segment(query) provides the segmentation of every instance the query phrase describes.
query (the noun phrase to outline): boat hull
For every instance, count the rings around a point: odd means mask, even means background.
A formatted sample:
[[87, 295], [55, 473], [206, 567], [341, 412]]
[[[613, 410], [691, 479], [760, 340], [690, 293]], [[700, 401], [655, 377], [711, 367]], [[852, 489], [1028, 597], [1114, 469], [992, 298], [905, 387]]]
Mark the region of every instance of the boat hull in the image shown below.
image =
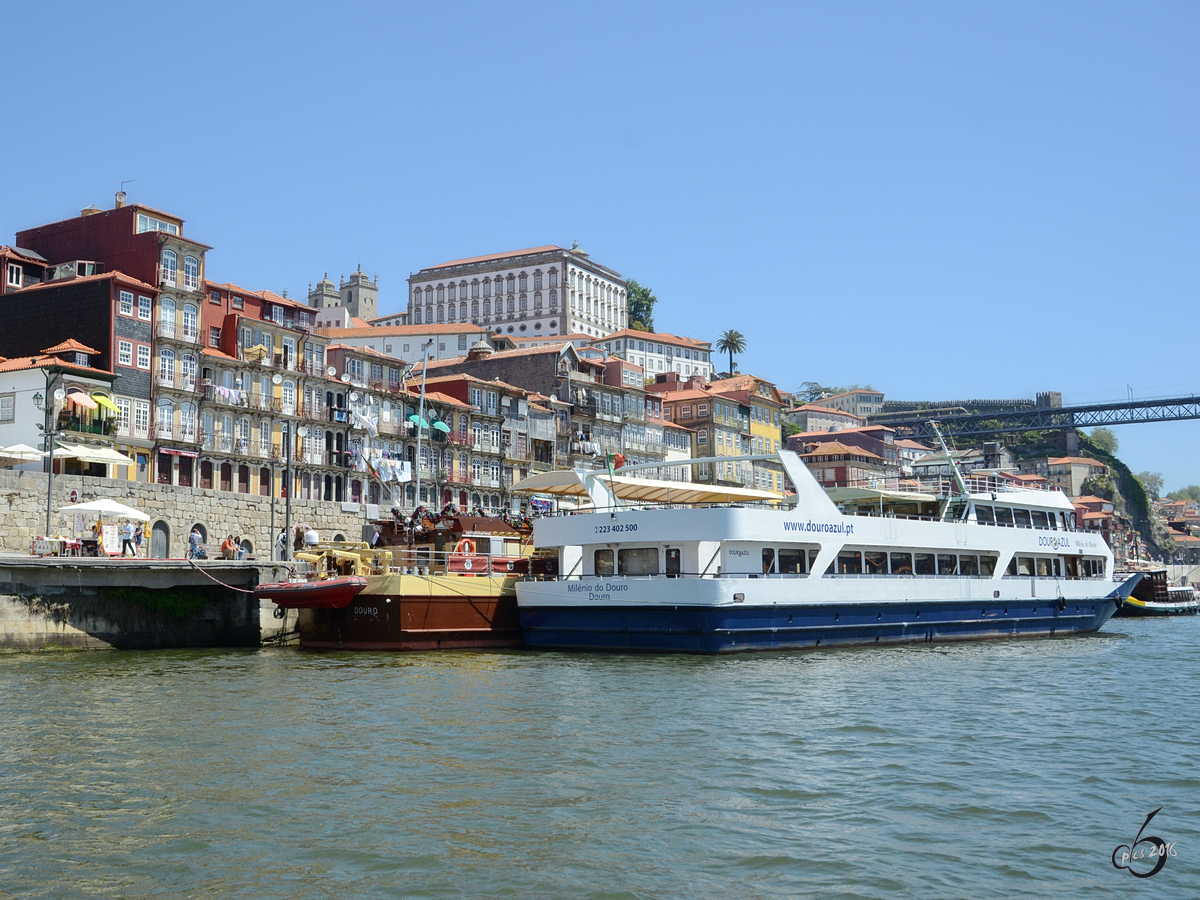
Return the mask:
[[417, 650], [515, 647], [523, 643], [512, 577], [457, 575], [391, 575], [369, 577], [367, 587], [345, 609], [301, 610], [299, 621], [300, 644], [303, 648], [321, 650]]
[[260, 585], [255, 589], [255, 595], [261, 600], [266, 600], [286, 609], [338, 609], [346, 606], [367, 586], [367, 579], [359, 576], [347, 576], [320, 581], [271, 583]]
[[1097, 631], [1115, 613], [1118, 603], [1116, 597], [1066, 602], [1046, 600], [903, 602], [878, 602], [752, 606], [550, 606], [520, 607], [520, 619], [528, 647], [573, 650], [720, 653], [759, 650], [791, 650], [890, 644], [926, 643], [1019, 637], [1046, 637]]
[[1200, 613], [1200, 605], [1194, 601], [1168, 602], [1141, 601], [1135, 598], [1129, 598], [1115, 614], [1122, 617], [1157, 617], [1187, 615], [1195, 615]]

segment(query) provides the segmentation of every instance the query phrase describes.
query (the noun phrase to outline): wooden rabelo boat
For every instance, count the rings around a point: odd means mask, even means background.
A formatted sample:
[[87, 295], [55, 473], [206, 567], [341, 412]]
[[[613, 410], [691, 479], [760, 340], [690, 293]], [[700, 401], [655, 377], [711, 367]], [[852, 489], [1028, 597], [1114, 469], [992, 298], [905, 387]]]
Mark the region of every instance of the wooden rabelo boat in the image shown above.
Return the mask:
[[514, 588], [518, 578], [556, 564], [556, 560], [531, 560], [530, 531], [493, 517], [418, 513], [408, 519], [378, 523], [379, 535], [372, 545], [320, 545], [311, 552], [296, 555], [338, 573], [359, 573], [367, 576], [367, 587], [343, 608], [302, 608], [299, 619], [300, 646], [312, 649], [370, 650], [405, 650], [514, 647], [523, 644]]
[[1143, 571], [1142, 579], [1114, 615], [1122, 617], [1152, 617], [1200, 614], [1200, 601], [1195, 590], [1188, 586], [1173, 586], [1169, 584], [1166, 568]]

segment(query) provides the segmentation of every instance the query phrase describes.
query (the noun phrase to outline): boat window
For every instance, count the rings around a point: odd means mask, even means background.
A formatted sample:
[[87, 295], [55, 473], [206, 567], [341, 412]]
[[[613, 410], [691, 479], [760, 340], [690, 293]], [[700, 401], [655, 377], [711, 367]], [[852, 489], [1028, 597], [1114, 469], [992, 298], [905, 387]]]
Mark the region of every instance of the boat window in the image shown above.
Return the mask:
[[596, 550], [594, 554], [594, 563], [596, 576], [611, 576], [613, 573], [613, 551], [609, 549]]
[[936, 574], [935, 563], [935, 559], [933, 554], [917, 553], [914, 556], [914, 572], [918, 575], [932, 575]]
[[1014, 577], [1018, 574], [1017, 569], [1017, 561], [1015, 556], [1010, 559], [1005, 571], [1005, 575]]
[[1046, 512], [1038, 510], [1031, 511], [1032, 523], [1034, 528], [1046, 529], [1049, 527]]
[[1067, 578], [1079, 578], [1079, 573], [1078, 560], [1074, 557], [1065, 557], [1065, 570]]
[[1038, 557], [1036, 561], [1037, 576], [1042, 577], [1049, 577], [1051, 573], [1050, 559]]
[[888, 570], [888, 564], [887, 553], [883, 551], [866, 551], [864, 557], [867, 574], [880, 575], [886, 575]]
[[618, 575], [647, 575], [658, 574], [658, 549], [654, 547], [647, 548], [627, 548], [618, 550]]
[[820, 551], [815, 549], [810, 549], [808, 552], [808, 570], [815, 573], [815, 564]]
[[995, 512], [996, 524], [1000, 526], [1012, 527], [1014, 523], [1012, 510], [1008, 508], [996, 507]]
[[1050, 530], [1057, 530], [1058, 528], [1057, 517], [1058, 519], [1058, 513], [1051, 511], [1048, 515], [1048, 522]]
[[913, 559], [911, 553], [890, 553], [891, 574], [896, 575], [913, 575]]
[[806, 570], [804, 552], [801, 550], [796, 550], [780, 549], [778, 558], [779, 566], [779, 572], [782, 574], [804, 574]]
[[773, 574], [775, 570], [774, 566], [775, 560], [775, 552], [773, 548], [762, 548], [762, 570], [763, 574]]
[[1033, 576], [1035, 572], [1035, 564], [1033, 558], [1025, 557], [1018, 557], [1017, 561], [1018, 575], [1025, 576]]
[[990, 577], [994, 575], [997, 562], [997, 557], [991, 556], [980, 556], [980, 574], [986, 577]]
[[979, 576], [979, 557], [972, 555], [961, 555], [959, 558], [959, 574], [966, 576]]
[[952, 554], [937, 554], [938, 575], [954, 575], [958, 574], [957, 565], [957, 557]]
[[1076, 516], [1074, 511], [1070, 512], [1066, 512], [1062, 513], [1065, 524], [1064, 530], [1074, 531], [1076, 527]]
[[677, 548], [672, 548], [665, 551], [665, 574], [669, 577], [678, 577], [681, 573], [681, 551]]
[[979, 524], [984, 524], [991, 525], [996, 524], [991, 506], [975, 506], [977, 520]]
[[836, 560], [836, 570], [838, 574], [862, 574], [862, 567], [861, 554], [857, 551], [840, 551]]
[[1062, 577], [1062, 560], [1056, 556], [1052, 561], [1053, 565], [1053, 575], [1056, 577]]
[[1023, 528], [1031, 528], [1031, 520], [1029, 511], [1022, 509], [1015, 509], [1013, 512], [1016, 526]]

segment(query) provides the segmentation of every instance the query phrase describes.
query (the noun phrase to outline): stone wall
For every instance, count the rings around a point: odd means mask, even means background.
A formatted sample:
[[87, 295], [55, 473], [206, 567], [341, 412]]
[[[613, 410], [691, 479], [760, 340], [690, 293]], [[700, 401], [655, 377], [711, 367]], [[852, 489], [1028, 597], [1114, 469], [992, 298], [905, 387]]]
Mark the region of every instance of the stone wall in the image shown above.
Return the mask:
[[[194, 524], [202, 524], [214, 549], [225, 535], [234, 533], [249, 541], [259, 558], [270, 558], [272, 498], [248, 494], [134, 482], [85, 476], [55, 475], [52, 502], [53, 510], [69, 504], [71, 490], [77, 491], [79, 502], [109, 498], [136, 508], [150, 516], [141, 554], [148, 555], [151, 530], [156, 523], [165, 523], [169, 530], [169, 557], [182, 557], [187, 549], [187, 538]], [[45, 531], [47, 500], [47, 474], [40, 472], [22, 472], [6, 469], [0, 471], [0, 551], [29, 553], [31, 539]], [[345, 540], [362, 540], [367, 511], [375, 515], [377, 508], [350, 503], [292, 500], [292, 523], [303, 522], [316, 529], [323, 541], [342, 535]], [[52, 530], [72, 533], [73, 521], [52, 513]], [[275, 499], [274, 534], [283, 527], [285, 500]]]
[[[283, 567], [240, 562], [202, 563], [203, 572], [182, 561], [111, 561], [107, 559], [66, 560], [11, 557], [0, 561], [0, 650], [75, 649], [133, 649], [230, 646], [258, 647], [264, 617], [260, 601], [247, 591], [262, 580], [277, 577]], [[269, 637], [282, 642], [288, 620], [271, 620], [275, 625]]]

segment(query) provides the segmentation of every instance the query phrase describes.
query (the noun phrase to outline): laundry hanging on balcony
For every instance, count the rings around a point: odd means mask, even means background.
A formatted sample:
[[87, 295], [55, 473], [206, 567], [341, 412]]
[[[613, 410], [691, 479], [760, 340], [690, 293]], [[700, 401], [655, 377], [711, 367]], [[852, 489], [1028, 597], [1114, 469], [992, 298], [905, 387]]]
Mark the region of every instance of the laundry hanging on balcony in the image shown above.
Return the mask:
[[354, 427], [366, 430], [372, 437], [378, 437], [378, 428], [374, 419], [359, 413], [352, 413], [352, 427]]

